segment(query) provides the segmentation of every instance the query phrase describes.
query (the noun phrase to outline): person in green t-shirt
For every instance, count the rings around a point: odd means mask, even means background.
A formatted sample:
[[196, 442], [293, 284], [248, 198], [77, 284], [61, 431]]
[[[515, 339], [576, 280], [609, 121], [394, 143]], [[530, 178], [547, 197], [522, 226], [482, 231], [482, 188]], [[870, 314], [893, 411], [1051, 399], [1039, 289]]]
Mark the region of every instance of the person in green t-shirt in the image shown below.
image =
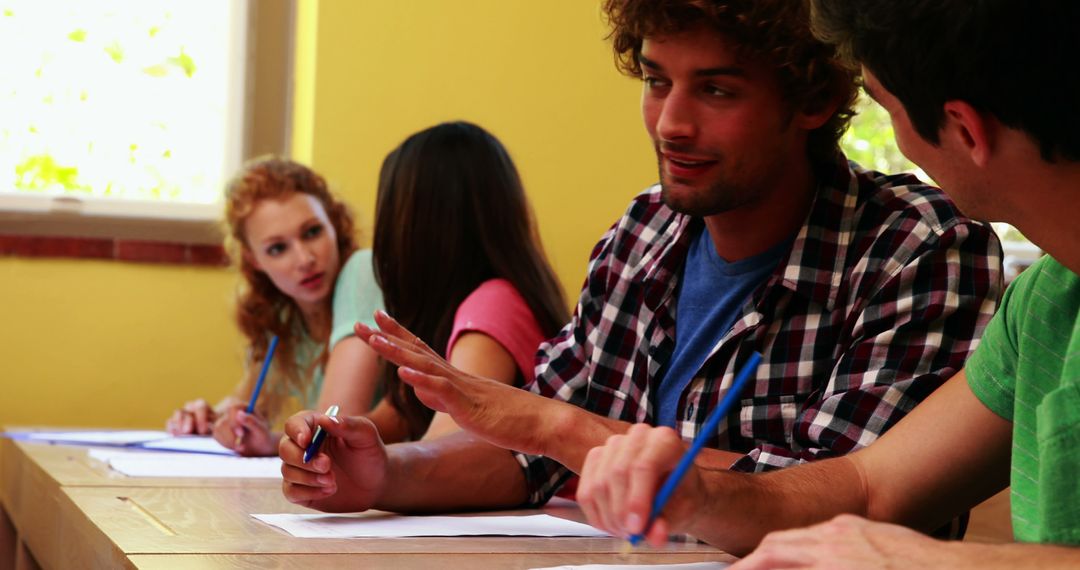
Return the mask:
[[[338, 404], [343, 413], [361, 414], [370, 410], [376, 397], [379, 362], [377, 355], [352, 332], [355, 321], [373, 322], [373, 313], [383, 308], [382, 296], [374, 277], [371, 250], [357, 251], [353, 218], [346, 205], [329, 192], [325, 179], [309, 168], [292, 161], [271, 157], [250, 161], [230, 183], [225, 193], [225, 214], [233, 256], [243, 278], [236, 309], [236, 321], [248, 344], [245, 376], [230, 396], [213, 408], [204, 399], [193, 400], [174, 413], [165, 426], [173, 434], [212, 434], [219, 442], [243, 455], [275, 456], [280, 435], [273, 426], [298, 409]], [[269, 374], [252, 415], [245, 411], [270, 340], [275, 334], [280, 339]]]
[[[652, 499], [687, 447], [673, 430], [639, 425], [589, 452], [577, 497], [591, 523], [622, 537], [644, 531], [650, 543], [664, 543], [668, 532], [686, 532], [737, 554], [752, 553], [731, 568], [1080, 568], [1080, 111], [1080, 75], [1074, 71], [1080, 50], [1080, 3], [970, 0], [811, 0], [815, 32], [861, 69], [866, 91], [890, 113], [900, 149], [935, 179], [969, 217], [1009, 222], [1049, 254], [1016, 279], [966, 367], [871, 446], [853, 454], [758, 476], [692, 467], [658, 519], [647, 529]], [[912, 529], [927, 531], [1010, 485], [1015, 544], [993, 545], [936, 541]]]

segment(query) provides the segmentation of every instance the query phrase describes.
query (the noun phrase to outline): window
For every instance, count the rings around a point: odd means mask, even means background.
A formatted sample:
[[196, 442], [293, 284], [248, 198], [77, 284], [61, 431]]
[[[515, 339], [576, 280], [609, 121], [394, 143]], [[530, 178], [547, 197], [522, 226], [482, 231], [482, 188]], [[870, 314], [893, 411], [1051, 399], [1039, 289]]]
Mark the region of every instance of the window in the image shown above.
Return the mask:
[[[858, 113], [852, 121], [851, 127], [841, 140], [841, 145], [848, 158], [867, 168], [889, 173], [913, 171], [920, 179], [932, 182], [930, 177], [902, 154], [896, 146], [892, 125], [888, 113], [868, 96], [862, 93], [856, 107]], [[1006, 279], [1010, 280], [1017, 274], [1040, 257], [1043, 253], [1014, 228], [1006, 223], [992, 223], [1001, 240], [1005, 255], [1004, 259]]]
[[0, 225], [5, 233], [102, 236], [218, 243], [222, 186], [243, 160], [250, 143], [244, 135], [248, 117], [248, 29], [252, 16], [245, 1], [235, 0], [0, 0], [0, 110]]

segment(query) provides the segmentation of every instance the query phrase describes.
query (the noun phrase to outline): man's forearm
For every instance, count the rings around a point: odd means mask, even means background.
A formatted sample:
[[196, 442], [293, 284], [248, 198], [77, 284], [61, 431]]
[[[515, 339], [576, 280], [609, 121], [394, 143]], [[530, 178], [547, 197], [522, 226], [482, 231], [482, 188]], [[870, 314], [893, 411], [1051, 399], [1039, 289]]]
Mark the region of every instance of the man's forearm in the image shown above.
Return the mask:
[[442, 512], [455, 510], [512, 508], [524, 504], [527, 498], [524, 474], [511, 452], [475, 438], [464, 432], [458, 432], [434, 440], [392, 445], [388, 447], [387, 488], [374, 508], [402, 512]]
[[696, 502], [701, 507], [688, 528], [677, 529], [735, 554], [744, 554], [751, 550], [770, 532], [820, 523], [842, 513], [864, 514], [866, 502], [864, 479], [855, 463], [846, 456], [764, 474], [748, 474], [717, 470], [701, 470], [706, 495]]
[[[538, 421], [538, 425], [544, 426], [543, 449], [541, 454], [557, 461], [575, 473], [580, 473], [587, 453], [593, 448], [604, 444], [610, 436], [625, 433], [633, 424], [601, 416], [568, 403], [551, 400], [551, 411], [538, 410], [534, 411], [541, 417], [555, 418], [548, 422]], [[702, 451], [695, 463], [702, 469], [713, 470], [726, 470], [745, 454], [723, 450], [707, 449]]]
[[[554, 460], [576, 473], [580, 473], [586, 456], [591, 448], [604, 444], [611, 435], [625, 433], [632, 424], [601, 416], [568, 403], [552, 400], [548, 400], [551, 404], [548, 410], [534, 409], [533, 413], [538, 414], [538, 425], [542, 426], [541, 454]], [[547, 422], [542, 421], [544, 417], [549, 418]]]

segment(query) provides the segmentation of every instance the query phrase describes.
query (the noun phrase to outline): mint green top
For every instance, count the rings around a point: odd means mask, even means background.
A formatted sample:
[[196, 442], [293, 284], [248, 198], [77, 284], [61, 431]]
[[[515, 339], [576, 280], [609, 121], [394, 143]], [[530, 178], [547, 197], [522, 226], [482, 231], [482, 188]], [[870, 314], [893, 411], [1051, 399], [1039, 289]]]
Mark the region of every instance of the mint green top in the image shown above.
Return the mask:
[[1047, 255], [1021, 274], [1008, 289], [1000, 309], [986, 330], [979, 346], [965, 367], [969, 385], [977, 397], [996, 414], [1013, 422], [1011, 500], [1014, 535], [1018, 541], [1080, 545], [1080, 277]]
[[[371, 250], [361, 250], [353, 253], [342, 267], [335, 283], [333, 302], [332, 326], [327, 349], [332, 350], [338, 342], [354, 334], [353, 329], [354, 323], [361, 322], [371, 326], [375, 326], [373, 315], [375, 311], [383, 309], [383, 298], [374, 276]], [[322, 347], [305, 334], [295, 349], [298, 370], [306, 370], [320, 354]], [[316, 368], [306, 394], [298, 396], [304, 408], [311, 408], [316, 404], [323, 385], [324, 373], [321, 366]]]

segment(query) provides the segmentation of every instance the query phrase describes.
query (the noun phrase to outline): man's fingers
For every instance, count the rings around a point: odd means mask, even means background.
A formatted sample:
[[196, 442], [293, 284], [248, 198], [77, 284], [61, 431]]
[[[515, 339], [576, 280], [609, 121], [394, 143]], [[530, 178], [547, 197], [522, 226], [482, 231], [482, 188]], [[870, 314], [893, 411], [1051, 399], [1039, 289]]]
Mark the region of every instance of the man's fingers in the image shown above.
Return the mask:
[[613, 510], [613, 496], [617, 486], [613, 464], [624, 436], [620, 434], [609, 437], [604, 445], [597, 449], [597, 453], [592, 457], [595, 468], [592, 472], [594, 484], [592, 488], [594, 511], [599, 524], [603, 529], [614, 536], [626, 536], [622, 531], [622, 526], [614, 515]]
[[394, 339], [379, 333], [371, 335], [368, 339], [369, 346], [383, 358], [400, 366], [406, 366], [422, 372], [438, 375], [456, 371], [438, 355], [424, 350], [413, 345], [404, 344], [398, 339]]
[[658, 548], [665, 546], [670, 532], [670, 527], [667, 521], [664, 517], [658, 517], [653, 523], [645, 537], [646, 541], [652, 546]]
[[353, 329], [358, 338], [367, 343], [372, 335], [379, 332], [375, 329], [369, 327], [365, 324], [357, 321], [354, 325]]
[[287, 500], [295, 504], [300, 504], [306, 506], [311, 506], [310, 503], [332, 496], [337, 492], [336, 484], [325, 486], [313, 486], [300, 484], [290, 481], [285, 473], [285, 467], [283, 467], [283, 477], [285, 477], [282, 487], [282, 491]]
[[653, 428], [639, 424], [632, 427], [627, 436], [634, 453], [629, 459], [633, 464], [626, 473], [627, 487], [625, 502], [624, 524], [635, 527], [631, 532], [643, 532], [658, 490], [681, 457], [684, 450], [684, 444], [675, 432], [669, 428]]
[[607, 475], [609, 482], [609, 509], [611, 522], [619, 532], [619, 536], [628, 536], [641, 532], [645, 522], [628, 519], [628, 495], [631, 491], [631, 477], [638, 467], [636, 459], [641, 450], [642, 439], [633, 435], [634, 429], [626, 434], [609, 437], [607, 446], [611, 449], [607, 469]]
[[369, 419], [359, 416], [346, 416], [330, 417], [323, 414], [308, 411], [296, 414], [285, 423], [285, 436], [279, 446], [279, 454], [283, 461], [296, 465], [303, 465], [306, 470], [330, 470], [330, 459], [325, 452], [327, 444], [325, 440], [321, 449], [308, 464], [304, 464], [303, 455], [313, 439], [316, 428], [321, 427], [329, 437], [335, 438], [348, 447], [356, 449], [383, 445], [376, 426]]
[[732, 566], [730, 570], [764, 570], [776, 568], [795, 568], [806, 567], [811, 558], [810, 553], [806, 547], [804, 533], [805, 529], [771, 532], [752, 553], [740, 560]]
[[374, 313], [376, 323], [383, 334], [396, 340], [403, 344], [418, 347], [426, 347], [426, 344], [418, 337], [395, 320], [384, 311], [379, 310]]
[[[283, 478], [291, 483], [302, 486], [317, 488], [324, 488], [330, 486], [336, 486], [335, 477], [331, 469], [319, 470], [315, 470], [305, 469], [297, 465], [283, 462], [281, 470]], [[319, 465], [325, 468], [329, 462], [328, 458]], [[314, 461], [309, 465], [315, 464]]]
[[361, 323], [355, 323], [354, 330], [358, 336], [376, 351], [383, 358], [400, 366], [405, 366], [432, 374], [445, 374], [455, 372], [442, 356], [432, 349], [420, 339], [382, 311], [376, 311], [376, 320], [381, 329], [377, 331]]
[[[284, 438], [301, 449], [309, 444], [315, 428], [315, 416], [321, 415], [316, 412], [308, 410], [296, 413], [288, 419], [284, 425]], [[286, 443], [283, 438], [282, 445]]]
[[588, 522], [593, 526], [609, 532], [609, 530], [604, 528], [597, 504], [598, 486], [601, 481], [596, 474], [601, 460], [600, 456], [603, 452], [603, 446], [598, 446], [588, 450], [580, 475], [580, 479], [576, 494], [576, 499]]
[[349, 447], [357, 449], [383, 445], [381, 437], [376, 426], [367, 418], [360, 416], [346, 416], [330, 417], [320, 414], [315, 417], [316, 425], [321, 426], [329, 436], [339, 439]]
[[589, 450], [584, 462], [578, 487], [576, 493], [576, 499], [585, 515], [587, 520], [591, 525], [614, 535], [614, 529], [607, 528], [603, 514], [605, 504], [603, 500], [604, 486], [606, 482], [599, 474], [603, 463], [603, 456], [606, 451], [605, 446], [598, 446]]
[[461, 394], [446, 378], [429, 374], [407, 367], [399, 367], [398, 376], [405, 382], [413, 387], [418, 398], [426, 406], [436, 411], [450, 413], [451, 415], [458, 410], [458, 406]]

